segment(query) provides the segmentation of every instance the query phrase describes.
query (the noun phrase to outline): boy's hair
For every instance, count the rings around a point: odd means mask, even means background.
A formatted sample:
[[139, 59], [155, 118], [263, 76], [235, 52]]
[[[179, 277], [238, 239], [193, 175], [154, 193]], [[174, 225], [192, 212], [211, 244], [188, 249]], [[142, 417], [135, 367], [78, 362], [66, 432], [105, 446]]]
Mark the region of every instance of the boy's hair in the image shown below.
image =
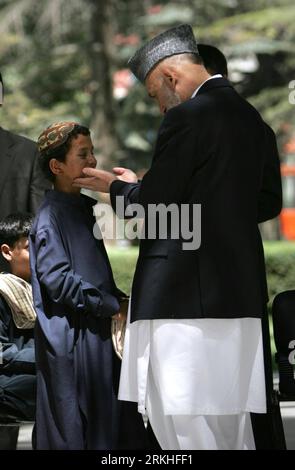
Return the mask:
[[20, 239], [24, 237], [28, 237], [32, 226], [33, 220], [33, 215], [28, 213], [15, 213], [7, 216], [0, 221], [0, 247], [2, 244], [6, 244], [12, 248]]
[[50, 168], [49, 164], [50, 160], [54, 158], [61, 162], [65, 161], [66, 154], [67, 154], [70, 148], [72, 140], [80, 134], [87, 136], [91, 135], [90, 134], [90, 130], [85, 126], [80, 125], [76, 124], [71, 132], [69, 132], [67, 140], [60, 145], [56, 147], [45, 150], [40, 152], [39, 161], [40, 166], [43, 173], [45, 177], [51, 181], [54, 181], [55, 177]]

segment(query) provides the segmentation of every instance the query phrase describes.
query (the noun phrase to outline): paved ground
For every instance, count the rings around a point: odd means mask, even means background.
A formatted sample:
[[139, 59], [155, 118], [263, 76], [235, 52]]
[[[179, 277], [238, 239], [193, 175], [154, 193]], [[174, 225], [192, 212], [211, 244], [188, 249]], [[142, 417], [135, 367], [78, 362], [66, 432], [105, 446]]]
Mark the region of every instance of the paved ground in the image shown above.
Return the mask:
[[283, 422], [287, 447], [288, 450], [295, 450], [295, 402], [282, 402], [281, 405], [281, 411]]
[[34, 424], [23, 424], [20, 428], [19, 435], [18, 439], [17, 450], [32, 450], [31, 441], [33, 425]]

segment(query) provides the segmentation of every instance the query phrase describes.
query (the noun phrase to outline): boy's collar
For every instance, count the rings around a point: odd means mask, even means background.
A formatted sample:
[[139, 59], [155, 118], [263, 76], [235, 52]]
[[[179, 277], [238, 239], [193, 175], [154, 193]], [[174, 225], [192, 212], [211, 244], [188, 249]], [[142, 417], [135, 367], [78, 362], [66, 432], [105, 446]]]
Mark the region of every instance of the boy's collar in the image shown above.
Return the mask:
[[77, 194], [67, 193], [55, 190], [56, 189], [51, 189], [47, 191], [46, 192], [46, 198], [52, 200], [59, 202], [63, 202], [67, 204], [79, 205], [83, 205], [94, 206], [98, 201], [86, 195], [82, 194]]

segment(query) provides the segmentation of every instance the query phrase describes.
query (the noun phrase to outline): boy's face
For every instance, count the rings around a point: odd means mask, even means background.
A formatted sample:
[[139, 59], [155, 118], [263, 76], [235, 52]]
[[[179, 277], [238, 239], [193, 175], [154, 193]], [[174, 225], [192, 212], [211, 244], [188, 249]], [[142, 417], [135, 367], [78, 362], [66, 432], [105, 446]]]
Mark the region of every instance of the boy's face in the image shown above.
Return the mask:
[[2, 245], [1, 248], [2, 254], [8, 262], [9, 262], [12, 274], [21, 278], [27, 281], [30, 281], [31, 275], [30, 271], [29, 254], [29, 242], [27, 237], [23, 237], [17, 241], [13, 247], [6, 245]]
[[82, 172], [83, 168], [88, 167], [95, 168], [97, 162], [93, 152], [93, 144], [90, 136], [80, 134], [71, 141], [71, 145], [64, 162], [58, 162], [56, 161], [60, 171], [56, 174], [55, 185], [56, 189], [61, 191], [75, 193], [81, 190], [72, 186], [73, 180], [85, 176]]

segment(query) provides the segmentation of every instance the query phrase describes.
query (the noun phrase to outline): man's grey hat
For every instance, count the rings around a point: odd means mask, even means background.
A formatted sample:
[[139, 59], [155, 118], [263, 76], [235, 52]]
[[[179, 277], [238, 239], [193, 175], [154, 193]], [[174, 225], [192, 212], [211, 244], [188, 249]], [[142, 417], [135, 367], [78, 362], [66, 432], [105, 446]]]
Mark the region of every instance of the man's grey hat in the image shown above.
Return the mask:
[[194, 36], [192, 28], [190, 25], [180, 25], [164, 32], [155, 37], [140, 48], [128, 62], [129, 67], [135, 76], [143, 83], [148, 74], [155, 65], [162, 60], [173, 55], [185, 53], [193, 53], [198, 54], [198, 49], [195, 37]]

